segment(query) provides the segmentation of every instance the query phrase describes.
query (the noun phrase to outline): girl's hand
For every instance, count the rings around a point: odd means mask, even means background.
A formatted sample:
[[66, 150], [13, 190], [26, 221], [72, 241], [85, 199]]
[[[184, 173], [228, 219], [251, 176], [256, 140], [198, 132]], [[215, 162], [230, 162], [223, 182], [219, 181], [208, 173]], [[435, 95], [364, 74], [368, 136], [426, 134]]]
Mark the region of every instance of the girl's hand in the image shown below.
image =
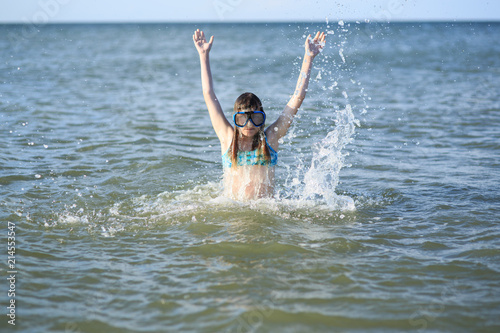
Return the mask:
[[306, 55], [314, 58], [317, 54], [321, 52], [325, 44], [325, 39], [326, 37], [323, 31], [320, 34], [319, 30], [313, 39], [310, 34], [306, 39], [305, 44]]
[[205, 37], [204, 32], [198, 29], [194, 32], [193, 37], [193, 39], [195, 46], [197, 50], [200, 55], [204, 54], [208, 54], [211, 48], [213, 43], [214, 38], [212, 35], [209, 42], [207, 42]]

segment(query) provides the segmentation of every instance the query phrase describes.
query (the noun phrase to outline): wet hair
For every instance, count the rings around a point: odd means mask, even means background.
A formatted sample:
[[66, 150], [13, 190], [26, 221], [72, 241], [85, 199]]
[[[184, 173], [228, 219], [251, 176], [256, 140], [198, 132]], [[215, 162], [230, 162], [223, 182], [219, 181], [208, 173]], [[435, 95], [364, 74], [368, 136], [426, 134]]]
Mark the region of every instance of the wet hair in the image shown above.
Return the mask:
[[[240, 95], [236, 100], [234, 106], [234, 112], [247, 111], [264, 111], [260, 100], [254, 93], [247, 92]], [[267, 146], [265, 140], [265, 135], [264, 130], [265, 124], [263, 124], [259, 129], [258, 133], [254, 136], [252, 146], [252, 150], [258, 150], [258, 152], [263, 152], [264, 157], [268, 165], [271, 159], [269, 149]], [[229, 154], [233, 168], [237, 166], [238, 143], [238, 139], [240, 135], [239, 128], [235, 125], [234, 132]]]

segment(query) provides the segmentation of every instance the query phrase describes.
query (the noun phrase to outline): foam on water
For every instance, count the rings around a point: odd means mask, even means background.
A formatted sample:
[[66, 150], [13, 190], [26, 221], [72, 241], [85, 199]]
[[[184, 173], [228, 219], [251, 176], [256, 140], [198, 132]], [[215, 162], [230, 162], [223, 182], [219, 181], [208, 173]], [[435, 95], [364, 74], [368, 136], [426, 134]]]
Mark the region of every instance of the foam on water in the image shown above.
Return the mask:
[[[237, 201], [225, 196], [223, 190], [221, 182], [209, 182], [205, 184], [197, 185], [193, 188], [176, 191], [166, 191], [155, 196], [144, 195], [116, 203], [97, 212], [83, 209], [74, 210], [70, 208], [56, 215], [50, 222], [45, 222], [45, 227], [60, 227], [79, 228], [84, 227], [90, 234], [98, 234], [104, 237], [112, 237], [124, 230], [142, 229], [159, 224], [179, 225], [184, 223], [217, 221], [219, 222], [256, 216], [268, 216], [272, 219], [284, 220], [317, 221], [332, 221], [332, 217], [343, 219], [346, 212], [355, 211], [354, 200], [347, 196], [332, 194], [327, 195], [324, 200], [316, 193], [314, 199], [311, 191], [308, 197], [304, 191], [300, 197], [282, 198], [278, 196], [248, 201]], [[308, 183], [304, 183], [305, 190]]]

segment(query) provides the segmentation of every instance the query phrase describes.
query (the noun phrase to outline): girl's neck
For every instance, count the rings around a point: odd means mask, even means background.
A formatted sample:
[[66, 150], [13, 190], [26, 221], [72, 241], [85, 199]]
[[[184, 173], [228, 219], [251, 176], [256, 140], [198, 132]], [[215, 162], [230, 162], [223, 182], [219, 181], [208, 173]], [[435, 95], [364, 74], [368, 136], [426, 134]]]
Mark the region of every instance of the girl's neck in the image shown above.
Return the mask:
[[238, 141], [238, 145], [240, 150], [244, 151], [248, 151], [252, 150], [253, 142], [253, 138], [244, 137], [240, 137]]
[[238, 149], [242, 151], [250, 151], [253, 149], [253, 145], [255, 137], [249, 137], [241, 135], [240, 135], [238, 139]]

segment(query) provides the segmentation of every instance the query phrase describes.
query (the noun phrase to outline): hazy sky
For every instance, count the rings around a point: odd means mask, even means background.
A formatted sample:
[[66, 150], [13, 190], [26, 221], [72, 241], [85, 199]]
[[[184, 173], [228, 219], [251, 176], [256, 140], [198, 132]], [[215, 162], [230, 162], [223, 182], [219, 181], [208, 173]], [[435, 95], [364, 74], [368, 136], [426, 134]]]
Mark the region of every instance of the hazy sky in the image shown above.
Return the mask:
[[500, 0], [311, 0], [193, 0], [177, 0], [173, 1], [165, 0], [0, 0], [0, 22], [15, 22], [39, 24], [53, 22], [166, 22], [172, 21], [193, 22], [205, 21], [226, 22], [257, 21], [323, 21], [327, 18], [332, 21], [345, 20], [399, 21], [404, 20], [484, 20], [500, 21]]

